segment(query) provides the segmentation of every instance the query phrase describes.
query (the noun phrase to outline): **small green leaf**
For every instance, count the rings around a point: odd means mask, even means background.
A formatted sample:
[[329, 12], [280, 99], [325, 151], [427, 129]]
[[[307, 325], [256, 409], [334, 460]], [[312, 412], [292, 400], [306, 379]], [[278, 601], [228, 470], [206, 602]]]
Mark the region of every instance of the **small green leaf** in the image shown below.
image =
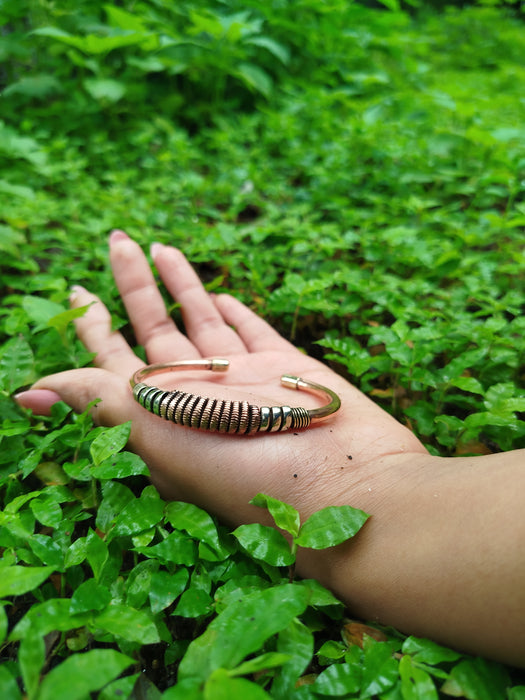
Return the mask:
[[108, 428], [102, 428], [97, 436], [90, 445], [90, 453], [95, 465], [98, 466], [105, 460], [119, 452], [124, 448], [128, 441], [131, 429], [131, 420], [123, 424]]
[[259, 492], [250, 502], [250, 503], [259, 507], [266, 507], [274, 519], [276, 526], [284, 530], [293, 536], [297, 536], [300, 526], [300, 517], [298, 511], [290, 505], [272, 497]]
[[71, 656], [50, 671], [42, 681], [39, 692], [38, 700], [57, 700], [57, 698], [68, 698], [68, 700], [84, 700], [91, 693], [99, 690], [109, 682], [118, 676], [129, 666], [134, 663], [133, 659], [112, 649], [93, 649], [93, 650]]
[[207, 592], [200, 589], [190, 588], [183, 592], [177, 605], [174, 612], [175, 615], [188, 618], [197, 618], [209, 614], [212, 610], [212, 605], [213, 601], [211, 597]]
[[107, 78], [105, 79], [89, 78], [83, 81], [84, 87], [91, 97], [96, 100], [111, 103], [117, 103], [125, 94], [127, 89], [125, 83]]
[[49, 576], [55, 570], [51, 567], [29, 567], [18, 565], [7, 567], [2, 568], [0, 579], [0, 598], [11, 596], [19, 596], [32, 590], [39, 587]]
[[156, 525], [163, 519], [164, 511], [164, 502], [159, 498], [151, 497], [149, 492], [145, 495], [144, 491], [140, 498], [132, 500], [126, 505], [121, 513], [117, 517], [113, 527], [108, 536], [108, 539], [112, 539], [118, 536], [129, 536], [137, 534]]
[[313, 632], [302, 622], [295, 617], [287, 627], [279, 632], [277, 643], [277, 651], [289, 656], [289, 660], [283, 664], [280, 673], [276, 675], [272, 685], [272, 696], [280, 700], [287, 700], [291, 697], [300, 676], [308, 666], [312, 659], [314, 646]]
[[270, 669], [280, 667], [291, 659], [290, 655], [288, 654], [277, 652], [268, 652], [242, 663], [234, 669], [229, 672], [230, 677], [251, 674]]
[[232, 534], [235, 536], [243, 548], [253, 557], [273, 566], [290, 566], [295, 560], [295, 554], [291, 551], [290, 546], [282, 534], [272, 527], [261, 525], [257, 523], [240, 525]]
[[298, 537], [294, 541], [297, 545], [315, 549], [321, 549], [337, 545], [354, 536], [364, 524], [369, 516], [361, 510], [346, 506], [330, 506], [314, 513], [301, 527]]
[[165, 564], [170, 563], [188, 566], [194, 564], [197, 558], [197, 549], [194, 541], [181, 532], [177, 531], [172, 533], [159, 543], [155, 545], [147, 547], [136, 547], [135, 551], [156, 559]]
[[22, 639], [32, 630], [43, 636], [52, 631], [67, 631], [81, 627], [89, 620], [89, 614], [72, 615], [69, 608], [70, 604], [69, 599], [50, 599], [42, 603], [33, 606], [16, 626], [10, 635], [10, 639], [15, 641]]

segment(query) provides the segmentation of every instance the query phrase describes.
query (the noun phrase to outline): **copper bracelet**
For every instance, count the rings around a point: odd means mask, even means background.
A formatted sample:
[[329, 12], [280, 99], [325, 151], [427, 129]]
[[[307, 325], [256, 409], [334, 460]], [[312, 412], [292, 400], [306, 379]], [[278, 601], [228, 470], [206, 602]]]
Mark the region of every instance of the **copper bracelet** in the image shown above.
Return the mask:
[[146, 377], [162, 373], [180, 370], [205, 369], [217, 372], [226, 371], [229, 366], [229, 361], [224, 359], [212, 359], [208, 360], [193, 360], [149, 365], [135, 372], [131, 380], [134, 398], [147, 410], [165, 419], [181, 425], [197, 429], [228, 434], [242, 434], [269, 433], [303, 429], [330, 416], [339, 410], [341, 403], [339, 397], [331, 390], [316, 383], [307, 381], [291, 375], [282, 375], [280, 384], [291, 389], [302, 390], [328, 400], [327, 404], [315, 409], [308, 409], [301, 407], [278, 406], [270, 407], [253, 405], [245, 401], [233, 401], [204, 397], [178, 390], [168, 391], [142, 382]]

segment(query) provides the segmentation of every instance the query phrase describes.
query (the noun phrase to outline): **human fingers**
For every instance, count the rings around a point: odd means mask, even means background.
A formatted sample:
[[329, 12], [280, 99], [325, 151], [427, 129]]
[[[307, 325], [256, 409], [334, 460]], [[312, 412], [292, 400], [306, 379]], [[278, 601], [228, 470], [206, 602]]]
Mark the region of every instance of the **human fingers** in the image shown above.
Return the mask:
[[299, 352], [296, 348], [278, 333], [265, 321], [237, 299], [227, 294], [220, 294], [215, 299], [215, 305], [225, 322], [234, 326], [238, 334], [250, 352], [272, 351]]
[[98, 366], [126, 377], [130, 375], [140, 367], [142, 363], [133, 352], [121, 334], [111, 329], [111, 315], [99, 298], [82, 287], [76, 285], [70, 298], [71, 307], [76, 308], [89, 305], [87, 312], [76, 321], [76, 328], [78, 336], [89, 351], [96, 353], [95, 361]]
[[168, 314], [163, 300], [147, 260], [138, 244], [121, 231], [112, 231], [110, 238], [110, 258], [114, 277], [135, 332], [138, 343], [145, 347], [149, 362], [162, 362], [168, 359], [192, 359], [199, 356], [199, 352], [188, 338], [178, 330], [175, 324]]
[[175, 248], [155, 243], [152, 247], [152, 254], [154, 262], [166, 287], [176, 301], [180, 302], [185, 328], [188, 336], [203, 356], [218, 354], [230, 355], [245, 352], [246, 348], [238, 334], [226, 323], [214, 302], [203, 286], [199, 278], [182, 252]]
[[85, 410], [87, 405], [100, 398], [100, 402], [93, 407], [93, 414], [97, 423], [101, 425], [116, 425], [131, 419], [137, 415], [141, 417], [140, 407], [133, 401], [127, 380], [114, 372], [99, 368], [83, 368], [63, 372], [51, 375], [38, 380], [28, 391], [18, 395], [17, 399], [20, 404], [31, 409], [36, 413], [48, 403], [48, 408], [57, 400], [62, 400], [79, 413]]

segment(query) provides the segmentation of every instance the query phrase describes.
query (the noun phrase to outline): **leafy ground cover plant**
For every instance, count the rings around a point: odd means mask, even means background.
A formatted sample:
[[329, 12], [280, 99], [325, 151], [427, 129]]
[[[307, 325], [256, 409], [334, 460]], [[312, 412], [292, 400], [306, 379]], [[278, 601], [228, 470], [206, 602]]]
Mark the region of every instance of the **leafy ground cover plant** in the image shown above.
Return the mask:
[[[317, 583], [293, 579], [294, 546], [312, 546], [308, 523], [299, 524], [292, 509], [262, 494], [255, 498], [290, 536], [287, 542], [277, 530], [246, 525], [233, 534], [191, 504], [164, 503], [147, 481], [145, 464], [124, 449], [130, 426], [94, 428], [87, 413], [77, 417], [58, 405], [51, 419], [36, 418], [19, 410], [10, 397], [42, 374], [87, 364], [93, 359], [74, 338], [67, 302], [69, 284], [78, 281], [98, 292], [112, 309], [115, 324], [130, 336], [108, 272], [105, 236], [114, 225], [128, 229], [144, 246], [154, 240], [180, 244], [213, 289], [234, 291], [302, 347], [331, 363], [417, 433], [434, 453], [446, 455], [488, 452], [525, 446], [523, 184], [525, 176], [523, 26], [516, 16], [485, 6], [417, 16], [369, 9], [357, 3], [171, 3], [159, 1], [105, 6], [87, 1], [61, 4], [13, 2], [3, 4], [2, 118], [0, 125], [0, 248], [2, 255], [0, 330], [0, 436], [1, 518], [0, 690], [3, 698], [117, 697], [216, 698], [422, 697], [524, 698], [524, 678], [512, 670], [416, 639], [348, 620], [341, 604]], [[365, 516], [350, 510], [335, 518], [339, 537], [353, 535]]]

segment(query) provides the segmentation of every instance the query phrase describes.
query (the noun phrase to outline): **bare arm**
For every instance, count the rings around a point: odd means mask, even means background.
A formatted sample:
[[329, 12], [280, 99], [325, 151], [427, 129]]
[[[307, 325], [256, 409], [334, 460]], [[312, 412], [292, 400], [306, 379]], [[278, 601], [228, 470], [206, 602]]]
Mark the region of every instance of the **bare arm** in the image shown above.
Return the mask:
[[71, 303], [76, 306], [96, 302], [76, 326], [80, 337], [89, 350], [97, 353], [96, 368], [69, 371], [43, 379], [17, 400], [37, 412], [46, 413], [59, 397], [80, 411], [94, 398], [103, 399], [95, 410], [98, 423], [111, 425], [132, 419], [131, 447], [148, 463], [153, 481], [165, 497], [195, 502], [233, 525], [264, 519], [264, 512], [247, 504], [255, 494], [262, 491], [296, 506], [303, 518], [326, 505], [349, 504], [373, 515], [353, 542], [322, 552], [303, 551], [297, 565], [301, 575], [316, 577], [345, 600], [355, 614], [454, 646], [518, 665], [525, 665], [525, 518], [524, 451], [471, 459], [445, 459], [430, 456], [415, 436], [333, 371], [297, 350], [246, 307], [229, 295], [210, 298], [181, 252], [159, 245], [152, 250], [156, 266], [171, 295], [181, 304], [186, 332], [182, 333], [168, 316], [147, 262], [139, 247], [121, 231], [111, 237], [110, 255], [114, 274], [139, 342], [145, 346], [149, 363], [217, 356], [228, 357], [232, 366], [226, 376], [211, 381], [200, 374], [187, 375], [184, 390], [267, 405], [291, 402], [290, 390], [278, 386], [279, 374], [291, 373], [329, 387], [340, 395], [343, 409], [327, 422], [296, 433], [252, 437], [214, 434], [173, 425], [151, 414], [132, 399], [129, 376], [143, 365], [120, 335], [111, 331], [110, 315], [102, 303], [86, 290], [78, 289]]

